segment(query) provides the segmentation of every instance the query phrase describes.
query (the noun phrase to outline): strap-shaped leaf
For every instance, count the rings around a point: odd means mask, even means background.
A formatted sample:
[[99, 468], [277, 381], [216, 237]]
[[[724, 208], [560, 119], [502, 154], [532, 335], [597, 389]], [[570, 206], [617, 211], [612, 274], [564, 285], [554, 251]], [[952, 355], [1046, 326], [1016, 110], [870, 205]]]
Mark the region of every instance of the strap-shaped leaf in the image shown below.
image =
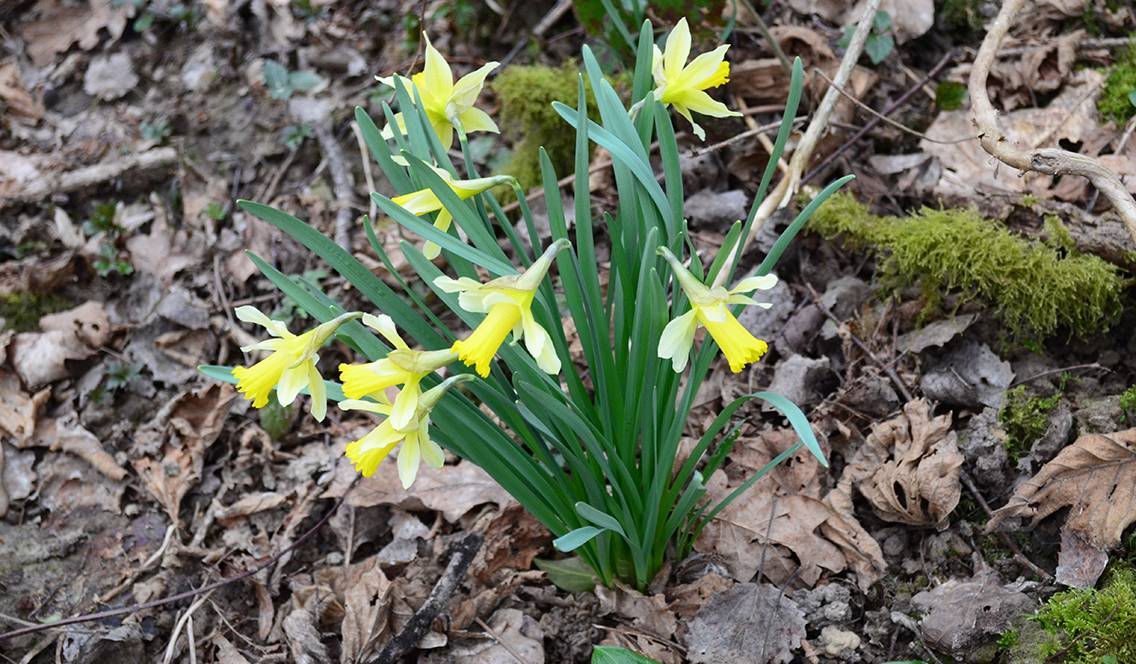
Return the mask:
[[621, 536], [626, 537], [624, 529], [614, 517], [584, 502], [580, 501], [575, 504], [576, 513], [582, 518], [591, 523], [601, 528], [615, 532]]
[[567, 553], [573, 551], [587, 543], [606, 530], [593, 526], [583, 526], [572, 531], [554, 540], [553, 545], [557, 550]]

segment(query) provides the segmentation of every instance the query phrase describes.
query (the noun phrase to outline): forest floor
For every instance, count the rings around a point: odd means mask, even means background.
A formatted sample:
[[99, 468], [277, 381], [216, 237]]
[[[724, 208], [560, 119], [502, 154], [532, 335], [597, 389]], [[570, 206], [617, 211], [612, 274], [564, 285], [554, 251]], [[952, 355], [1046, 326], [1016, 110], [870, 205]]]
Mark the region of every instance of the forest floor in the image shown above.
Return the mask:
[[[401, 489], [393, 463], [360, 482], [342, 450], [367, 424], [334, 409], [320, 426], [293, 408], [253, 410], [230, 389], [198, 374], [197, 364], [238, 364], [253, 332], [233, 319], [233, 307], [251, 303], [302, 328], [305, 316], [257, 272], [246, 249], [347, 303], [362, 303], [341, 278], [284, 235], [233, 206], [240, 197], [280, 207], [334, 236], [339, 209], [365, 215], [368, 190], [384, 191], [351, 122], [356, 105], [378, 118], [390, 92], [373, 77], [421, 70], [422, 29], [461, 73], [491, 60], [556, 67], [609, 37], [587, 33], [572, 10], [552, 16], [553, 3], [314, 0], [14, 0], [0, 12], [0, 633], [98, 611], [105, 617], [0, 640], [2, 662], [364, 662], [400, 633], [443, 575], [451, 548], [473, 532], [484, 540], [410, 662], [586, 662], [595, 643], [619, 643], [662, 662], [1125, 661], [1113, 625], [1136, 627], [1136, 611], [1115, 597], [1136, 599], [1136, 429], [1136, 310], [1128, 287], [1136, 249], [1108, 204], [1083, 178], [1021, 174], [987, 156], [978, 143], [963, 86], [995, 5], [985, 0], [885, 0], [888, 18], [847, 86], [860, 105], [842, 100], [814, 157], [808, 185], [854, 172], [850, 197], [835, 202], [781, 263], [773, 307], [741, 319], [772, 351], [740, 375], [720, 363], [700, 392], [689, 429], [694, 438], [734, 396], [768, 386], [803, 405], [833, 462], [825, 469], [803, 450], [719, 516], [686, 560], [675, 561], [645, 594], [625, 587], [572, 593], [557, 588], [533, 560], [557, 558], [549, 533], [474, 465], [452, 458], [444, 474], [425, 467], [410, 490]], [[989, 88], [1017, 142], [1078, 150], [1126, 176], [1136, 176], [1128, 144], [1136, 105], [1136, 53], [1125, 46], [1136, 24], [1132, 3], [1031, 0], [1001, 47]], [[697, 246], [715, 248], [753, 196], [787, 92], [787, 72], [744, 1], [728, 51], [733, 75], [719, 96], [745, 117], [705, 121], [707, 139], [681, 139], [688, 220]], [[847, 2], [775, 0], [757, 5], [781, 52], [831, 76], [841, 58], [843, 26], [859, 16]], [[752, 406], [717, 486], [731, 489], [793, 440], [780, 418]], [[486, 171], [506, 163], [521, 133], [504, 121], [505, 134], [474, 141]], [[361, 261], [389, 279], [359, 225], [346, 238]], [[999, 226], [1009, 229], [1003, 253], [970, 252]], [[809, 113], [826, 89], [824, 78], [810, 73], [802, 113]], [[613, 206], [605, 170], [593, 174], [597, 211]], [[706, 46], [724, 29], [720, 8], [694, 36]], [[981, 217], [990, 220], [973, 245], [954, 232]], [[380, 240], [398, 257], [399, 227], [379, 223]], [[1070, 269], [1104, 290], [1062, 290]], [[335, 172], [345, 167], [355, 200], [337, 194]], [[334, 346], [320, 355], [329, 368], [348, 355]], [[500, 108], [492, 77], [481, 104]], [[972, 209], [936, 218], [923, 207]], [[620, 55], [600, 48], [603, 62], [614, 67]]]

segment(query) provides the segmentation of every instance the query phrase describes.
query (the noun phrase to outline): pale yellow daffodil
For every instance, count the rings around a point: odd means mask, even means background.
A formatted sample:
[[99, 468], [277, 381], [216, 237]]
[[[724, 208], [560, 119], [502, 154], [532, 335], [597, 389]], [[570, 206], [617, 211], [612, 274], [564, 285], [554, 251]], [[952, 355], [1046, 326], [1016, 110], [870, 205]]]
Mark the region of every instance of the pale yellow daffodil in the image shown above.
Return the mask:
[[[444, 232], [448, 231], [452, 222], [451, 213], [444, 207], [436, 194], [431, 189], [427, 188], [392, 198], [392, 201], [417, 216], [437, 211], [437, 216], [433, 225]], [[431, 167], [446, 183], [460, 199], [464, 200], [481, 193], [495, 186], [510, 183], [514, 179], [506, 175], [462, 180], [456, 180], [444, 169]], [[431, 261], [439, 255], [440, 247], [435, 243], [427, 241], [423, 247], [423, 255]]]
[[490, 362], [511, 331], [514, 343], [523, 339], [529, 352], [535, 359], [540, 369], [550, 374], [557, 374], [562, 366], [549, 333], [535, 320], [531, 308], [535, 293], [557, 254], [570, 244], [565, 238], [552, 244], [523, 274], [500, 277], [483, 284], [466, 277], [455, 279], [443, 276], [435, 279], [434, 284], [444, 292], [459, 293], [459, 305], [467, 311], [486, 314], [485, 318], [467, 338], [454, 343], [452, 349], [466, 365], [475, 367], [478, 374], [487, 378]]
[[[417, 89], [425, 112], [443, 147], [447, 149], [452, 146], [454, 128], [458, 127], [466, 134], [477, 131], [499, 132], [498, 127], [488, 114], [474, 106], [488, 75], [500, 65], [496, 62], [490, 62], [454, 82], [452, 71], [444, 58], [432, 45], [424, 32], [425, 44], [425, 62], [423, 71], [413, 75], [409, 80], [401, 76], [397, 76], [411, 93], [408, 83], [413, 83]], [[400, 113], [394, 117], [400, 131], [405, 132], [404, 114]], [[380, 82], [395, 88], [394, 77], [379, 77]], [[388, 139], [393, 136], [392, 128], [388, 126], [382, 132], [383, 137]]]
[[686, 366], [698, 325], [704, 326], [722, 351], [734, 373], [740, 372], [743, 367], [760, 359], [768, 349], [767, 343], [755, 337], [739, 323], [730, 310], [729, 305], [753, 305], [768, 309], [770, 304], [755, 301], [745, 294], [759, 289], [766, 290], [774, 287], [778, 280], [774, 274], [744, 278], [733, 288], [728, 290], [720, 286], [708, 287], [691, 274], [672, 253], [662, 246], [658, 251], [668, 262], [691, 304], [691, 310], [669, 322], [661, 334], [658, 347], [658, 357], [671, 360], [674, 371], [681, 372]]
[[393, 426], [398, 430], [409, 426], [416, 413], [420, 396], [420, 383], [423, 378], [453, 362], [458, 356], [451, 350], [421, 351], [411, 349], [400, 336], [392, 319], [386, 315], [363, 314], [362, 322], [378, 332], [395, 347], [385, 358], [364, 364], [340, 364], [339, 369], [344, 393], [349, 399], [356, 400], [366, 396], [375, 396], [385, 399], [385, 390], [399, 385], [403, 386], [395, 399], [389, 415]]
[[444, 451], [429, 436], [430, 413], [447, 390], [456, 383], [473, 379], [466, 373], [449, 378], [420, 396], [412, 418], [404, 426], [397, 426], [390, 415], [393, 407], [388, 403], [350, 399], [339, 402], [339, 407], [343, 410], [363, 411], [389, 416], [362, 437], [349, 443], [346, 447], [345, 454], [365, 478], [373, 475], [383, 460], [400, 444], [397, 463], [400, 480], [404, 488], [409, 488], [416, 478], [421, 460], [433, 467], [441, 467], [444, 462]]
[[722, 45], [710, 52], [701, 54], [687, 65], [691, 47], [690, 30], [684, 17], [668, 35], [663, 52], [656, 45], [654, 49], [653, 72], [656, 88], [654, 93], [657, 100], [665, 105], [670, 105], [692, 125], [694, 133], [701, 139], [705, 138], [704, 130], [693, 120], [692, 112], [715, 117], [742, 116], [739, 112], [729, 110], [725, 105], [712, 98], [704, 91], [725, 84], [729, 79], [729, 63], [724, 60], [729, 45]]
[[269, 356], [249, 367], [239, 366], [232, 370], [239, 391], [258, 409], [267, 405], [270, 393], [275, 387], [279, 404], [286, 407], [293, 402], [301, 390], [308, 388], [311, 395], [310, 413], [320, 422], [326, 414], [326, 388], [317, 368], [318, 357], [317, 352], [343, 323], [363, 315], [358, 312], [346, 313], [299, 335], [292, 334], [284, 322], [273, 320], [254, 306], [240, 306], [235, 311], [238, 320], [263, 326], [273, 338], [242, 347], [242, 351], [262, 350], [271, 351]]

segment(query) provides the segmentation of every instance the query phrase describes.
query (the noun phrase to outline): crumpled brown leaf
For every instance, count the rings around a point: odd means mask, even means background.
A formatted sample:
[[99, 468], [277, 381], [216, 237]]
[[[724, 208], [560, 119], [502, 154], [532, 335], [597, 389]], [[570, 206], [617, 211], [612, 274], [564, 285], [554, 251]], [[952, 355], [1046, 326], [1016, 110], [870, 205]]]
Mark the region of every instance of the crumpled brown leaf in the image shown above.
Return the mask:
[[77, 415], [71, 413], [63, 417], [42, 417], [37, 424], [35, 436], [25, 446], [47, 447], [53, 451], [64, 451], [84, 459], [101, 473], [112, 480], [119, 481], [126, 477], [127, 471], [115, 462], [114, 457], [102, 448], [101, 440], [79, 423]]
[[45, 111], [41, 92], [35, 96], [27, 90], [22, 78], [18, 63], [15, 59], [10, 59], [0, 63], [0, 99], [5, 105], [12, 116], [37, 121], [42, 118]]
[[374, 648], [384, 640], [389, 629], [391, 583], [383, 573], [377, 556], [370, 558], [371, 567], [359, 575], [354, 575], [351, 583], [347, 586], [344, 598], [345, 613], [341, 627], [342, 641], [340, 664], [352, 664], [365, 661]]
[[0, 369], [0, 430], [13, 438], [18, 447], [33, 436], [39, 411], [50, 396], [51, 388], [45, 388], [30, 396], [23, 390], [18, 379], [10, 372]]
[[11, 362], [24, 384], [29, 387], [35, 387], [69, 376], [66, 361], [84, 359], [92, 355], [109, 340], [112, 330], [105, 308], [101, 302], [90, 301], [72, 309], [45, 316], [40, 319], [41, 332], [25, 332], [15, 335], [9, 347]]
[[847, 509], [851, 508], [853, 485], [869, 501], [877, 515], [884, 520], [912, 525], [946, 527], [949, 514], [957, 505], [961, 496], [960, 471], [964, 458], [958, 448], [955, 433], [950, 431], [951, 419], [950, 414], [932, 418], [926, 400], [919, 399], [906, 404], [902, 415], [874, 426], [866, 441], [851, 459], [836, 488], [829, 496], [830, 503]]
[[180, 501], [200, 478], [206, 450], [218, 437], [231, 403], [236, 395], [232, 387], [224, 384], [214, 384], [195, 392], [184, 392], [172, 400], [157, 413], [154, 419], [136, 432], [137, 446], [146, 451], [146, 455], [134, 460], [132, 464], [147, 491], [160, 503], [173, 523], [178, 525]]
[[[861, 587], [866, 588], [877, 579], [886, 567], [878, 545], [856, 520], [851, 510], [845, 512], [821, 499], [820, 466], [811, 454], [803, 448], [727, 507], [706, 527], [694, 546], [697, 551], [721, 555], [732, 577], [746, 583], [759, 571], [776, 584], [783, 584], [795, 577], [811, 587], [825, 572], [836, 573], [851, 567], [856, 573]], [[712, 503], [716, 503], [747, 477], [797, 440], [791, 429], [760, 433], [757, 437], [739, 440], [730, 456], [734, 465], [741, 469], [728, 483], [717, 472], [708, 483]]]
[[131, 3], [115, 3], [111, 0], [91, 0], [75, 5], [58, 0], [40, 0], [37, 4], [38, 19], [26, 25], [21, 34], [27, 46], [27, 52], [35, 64], [41, 67], [50, 63], [56, 54], [67, 51], [76, 41], [83, 50], [90, 50], [99, 44], [99, 31], [106, 29], [113, 40], [120, 39], [133, 6]]
[[804, 613], [796, 603], [775, 586], [764, 584], [743, 583], [713, 596], [688, 624], [687, 657], [692, 664], [728, 662], [732, 664], [753, 664], [788, 663], [806, 635], [806, 624]]
[[996, 59], [991, 70], [991, 93], [1006, 112], [1030, 105], [1039, 93], [1049, 93], [1058, 89], [1065, 83], [1075, 64], [1077, 44], [1086, 38], [1085, 30], [1076, 30], [1068, 33], [1043, 39], [1039, 44], [1028, 44], [1020, 58], [1010, 58]]
[[[996, 511], [986, 527], [987, 531], [1006, 528], [1009, 520], [1018, 517], [1030, 519], [1030, 527], [1057, 511], [1067, 507], [1069, 511], [1062, 529], [1062, 543], [1058, 560], [1059, 581], [1078, 587], [1092, 587], [1103, 571], [1108, 559], [1107, 550], [1118, 545], [1126, 527], [1136, 520], [1136, 428], [1109, 434], [1085, 434], [1064, 449], [1032, 478], [1016, 488], [1006, 505]], [[1089, 566], [1077, 566], [1077, 558], [1095, 550], [1099, 555], [1099, 563]]]
[[[347, 503], [356, 507], [371, 507], [379, 505], [393, 505], [405, 510], [433, 510], [441, 512], [446, 520], [453, 523], [479, 504], [492, 503], [504, 507], [512, 502], [512, 498], [484, 471], [468, 461], [436, 468], [423, 464], [420, 468], [415, 483], [408, 489], [403, 489], [397, 473], [397, 466], [393, 458], [381, 465], [373, 476], [363, 479], [347, 499]], [[358, 474], [346, 458], [340, 458], [336, 479], [324, 494], [322, 498], [339, 498]]]

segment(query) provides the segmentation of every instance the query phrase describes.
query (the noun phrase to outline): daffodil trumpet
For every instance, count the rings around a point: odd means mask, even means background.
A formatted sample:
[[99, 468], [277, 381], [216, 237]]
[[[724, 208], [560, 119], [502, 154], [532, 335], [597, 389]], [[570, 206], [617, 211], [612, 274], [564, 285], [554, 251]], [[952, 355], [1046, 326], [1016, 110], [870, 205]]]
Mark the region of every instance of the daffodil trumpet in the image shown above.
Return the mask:
[[[466, 134], [478, 131], [500, 132], [497, 126], [487, 113], [473, 106], [483, 88], [486, 77], [500, 65], [496, 62], [490, 62], [455, 81], [450, 66], [443, 57], [433, 46], [425, 32], [425, 61], [423, 70], [408, 78], [396, 76], [408, 90], [411, 82], [417, 89], [422, 108], [445, 150], [452, 147], [455, 127]], [[405, 133], [405, 120], [403, 112], [394, 116], [400, 132]], [[395, 88], [395, 76], [379, 77], [378, 81]], [[389, 124], [382, 132], [383, 138], [390, 139], [394, 134]]]
[[232, 373], [237, 380], [237, 388], [257, 409], [267, 405], [270, 394], [275, 388], [278, 403], [283, 406], [290, 405], [302, 390], [308, 389], [311, 396], [310, 412], [317, 421], [322, 421], [326, 414], [327, 397], [324, 382], [317, 368], [318, 358], [317, 352], [344, 322], [362, 317], [362, 312], [344, 313], [300, 335], [292, 334], [283, 321], [273, 320], [254, 306], [240, 306], [234, 312], [240, 321], [256, 324], [266, 329], [272, 338], [242, 347], [243, 353], [256, 350], [271, 351], [270, 355], [249, 367], [241, 366], [233, 368]]
[[344, 393], [349, 399], [358, 400], [370, 395], [385, 400], [387, 388], [402, 386], [393, 402], [389, 415], [394, 427], [403, 428], [409, 425], [415, 416], [420, 400], [420, 382], [428, 375], [450, 364], [458, 358], [451, 349], [424, 351], [411, 349], [399, 334], [393, 320], [387, 315], [362, 314], [362, 322], [385, 338], [394, 347], [385, 358], [362, 364], [340, 364], [339, 369]]
[[772, 304], [755, 301], [746, 294], [758, 289], [766, 290], [774, 287], [779, 279], [771, 274], [745, 278], [730, 290], [720, 286], [707, 286], [700, 281], [665, 247], [659, 247], [657, 251], [667, 261], [690, 303], [691, 309], [668, 323], [661, 334], [658, 346], [658, 356], [662, 359], [671, 359], [673, 371], [682, 372], [686, 366], [698, 326], [705, 327], [718, 345], [734, 373], [740, 372], [743, 367], [760, 359], [769, 348], [766, 342], [753, 336], [735, 317], [729, 307], [733, 305], [753, 305], [768, 309]]
[[671, 106], [690, 123], [696, 136], [700, 139], [705, 140], [705, 132], [693, 119], [692, 112], [713, 117], [740, 117], [741, 113], [729, 110], [725, 105], [711, 98], [705, 91], [726, 84], [729, 79], [729, 63], [725, 61], [725, 55], [730, 45], [722, 45], [712, 51], [699, 55], [688, 64], [691, 47], [691, 34], [685, 18], [682, 18], [667, 37], [664, 51], [654, 46], [653, 75], [656, 86], [654, 93], [656, 99], [663, 104]]
[[388, 403], [353, 399], [339, 401], [339, 408], [346, 411], [362, 411], [387, 416], [382, 422], [360, 438], [347, 444], [345, 453], [357, 470], [365, 477], [370, 477], [395, 448], [401, 445], [397, 459], [398, 474], [403, 487], [408, 489], [415, 481], [421, 460], [433, 467], [442, 467], [445, 458], [442, 448], [429, 437], [430, 413], [451, 386], [474, 378], [468, 374], [459, 374], [449, 378], [423, 393], [416, 401], [416, 406], [411, 418], [403, 424], [395, 423], [392, 414], [394, 406]]
[[452, 349], [466, 365], [474, 367], [480, 376], [488, 377], [490, 363], [508, 335], [512, 333], [514, 343], [523, 340], [527, 349], [536, 361], [539, 368], [549, 374], [556, 374], [560, 371], [561, 363], [549, 334], [534, 318], [531, 307], [537, 289], [547, 273], [555, 256], [571, 244], [565, 239], [560, 239], [550, 245], [536, 261], [521, 274], [504, 276], [482, 284], [468, 277], [454, 279], [443, 276], [433, 280], [436, 286], [446, 293], [459, 293], [458, 305], [466, 311], [486, 314], [485, 318], [468, 337], [454, 343]]
[[[452, 215], [444, 206], [435, 192], [430, 187], [394, 197], [391, 201], [417, 216], [438, 212], [433, 225], [443, 232], [448, 232], [452, 222]], [[430, 167], [461, 200], [466, 200], [495, 186], [515, 182], [514, 178], [504, 175], [470, 179], [454, 179], [445, 169]], [[427, 241], [423, 247], [423, 255], [431, 261], [440, 254], [440, 248], [436, 243]]]

